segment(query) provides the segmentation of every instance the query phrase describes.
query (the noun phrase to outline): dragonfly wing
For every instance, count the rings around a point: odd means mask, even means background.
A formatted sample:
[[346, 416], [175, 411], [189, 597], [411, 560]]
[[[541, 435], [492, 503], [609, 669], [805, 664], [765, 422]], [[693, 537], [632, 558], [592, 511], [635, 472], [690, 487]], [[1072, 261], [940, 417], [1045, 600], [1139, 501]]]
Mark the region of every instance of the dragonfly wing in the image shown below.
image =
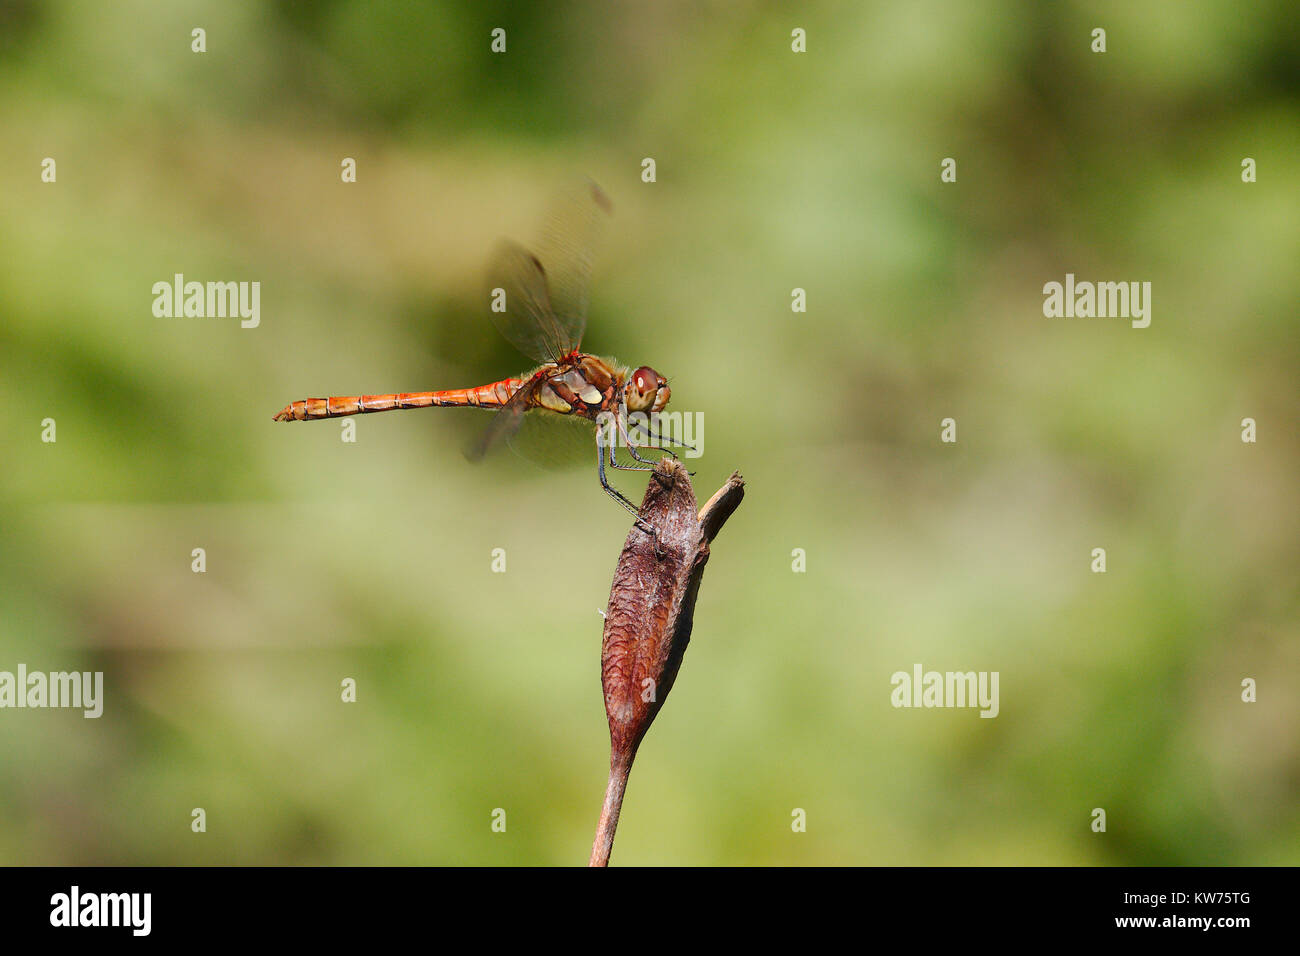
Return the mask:
[[491, 318], [503, 336], [528, 357], [543, 363], [558, 361], [578, 348], [585, 330], [592, 261], [603, 223], [611, 207], [607, 196], [592, 182], [564, 193], [552, 206], [535, 254], [514, 242], [502, 242], [493, 257], [488, 275]]
[[479, 461], [493, 448], [503, 441], [507, 441], [520, 429], [529, 406], [529, 400], [535, 386], [523, 386], [497, 411], [493, 415], [487, 426], [477, 439], [466, 451], [466, 457], [472, 461]]
[[532, 464], [549, 471], [566, 470], [575, 467], [590, 467], [595, 450], [595, 424], [589, 420], [573, 414], [559, 414], [539, 409], [527, 413], [520, 427], [507, 439], [512, 452]]
[[492, 321], [503, 336], [522, 352], [537, 362], [550, 363], [567, 354], [569, 337], [553, 311], [548, 289], [547, 276], [542, 263], [536, 255], [516, 243], [504, 241], [498, 247], [492, 259], [488, 275], [489, 298]]
[[546, 272], [550, 302], [555, 316], [565, 336], [565, 344], [570, 352], [579, 347], [585, 330], [589, 300], [589, 288], [594, 257], [612, 208], [610, 200], [596, 183], [586, 180], [561, 194], [552, 205], [537, 247], [538, 256]]

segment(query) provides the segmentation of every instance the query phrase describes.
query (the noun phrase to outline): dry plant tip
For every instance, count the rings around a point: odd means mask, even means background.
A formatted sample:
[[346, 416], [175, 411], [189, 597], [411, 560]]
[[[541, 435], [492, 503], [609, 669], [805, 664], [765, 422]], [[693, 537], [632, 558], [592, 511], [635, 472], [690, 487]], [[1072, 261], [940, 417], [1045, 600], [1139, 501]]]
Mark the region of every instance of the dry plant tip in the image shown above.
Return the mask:
[[692, 632], [694, 607], [712, 540], [743, 499], [745, 483], [738, 472], [699, 510], [687, 470], [678, 460], [666, 457], [657, 464], [642, 505], [641, 518], [656, 528], [655, 536], [646, 535], [634, 524], [620, 554], [606, 611], [602, 647], [602, 680], [611, 741], [610, 775], [589, 865], [607, 866], [623, 798], [636, 751], [672, 687]]

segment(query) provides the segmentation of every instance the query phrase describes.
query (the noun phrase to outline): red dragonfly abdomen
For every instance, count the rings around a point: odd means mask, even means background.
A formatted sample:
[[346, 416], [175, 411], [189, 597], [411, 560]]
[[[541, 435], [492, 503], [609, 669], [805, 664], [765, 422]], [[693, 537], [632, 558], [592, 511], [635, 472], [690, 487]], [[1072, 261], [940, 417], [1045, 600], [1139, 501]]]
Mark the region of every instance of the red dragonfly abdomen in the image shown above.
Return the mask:
[[312, 420], [402, 409], [436, 406], [453, 406], [500, 407], [528, 380], [515, 378], [509, 378], [490, 384], [471, 388], [409, 393], [397, 393], [382, 395], [340, 396], [325, 398], [310, 398], [293, 402], [274, 416], [275, 421]]

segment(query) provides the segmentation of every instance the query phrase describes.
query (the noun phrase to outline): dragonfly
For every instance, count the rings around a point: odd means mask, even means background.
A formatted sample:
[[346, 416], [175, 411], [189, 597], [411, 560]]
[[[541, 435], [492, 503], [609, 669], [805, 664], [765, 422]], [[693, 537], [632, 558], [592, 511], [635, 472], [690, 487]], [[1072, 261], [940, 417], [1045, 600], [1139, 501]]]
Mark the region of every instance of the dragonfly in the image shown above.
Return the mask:
[[[310, 398], [291, 402], [273, 417], [275, 421], [305, 421], [424, 407], [473, 407], [497, 410], [479, 439], [466, 453], [471, 460], [482, 459], [491, 448], [516, 436], [527, 415], [569, 416], [593, 426], [598, 476], [602, 489], [641, 523], [640, 509], [608, 481], [606, 467], [629, 471], [651, 471], [655, 463], [639, 454], [652, 443], [640, 440], [642, 433], [658, 445], [694, 446], [657, 432], [651, 424], [671, 399], [669, 381], [649, 365], [632, 370], [610, 358], [601, 358], [579, 350], [586, 324], [594, 246], [613, 205], [598, 184], [587, 182], [556, 204], [534, 252], [509, 240], [500, 243], [489, 270], [489, 314], [500, 333], [525, 356], [540, 364], [531, 371], [481, 386], [433, 391]], [[614, 450], [621, 441], [637, 464], [619, 462]]]

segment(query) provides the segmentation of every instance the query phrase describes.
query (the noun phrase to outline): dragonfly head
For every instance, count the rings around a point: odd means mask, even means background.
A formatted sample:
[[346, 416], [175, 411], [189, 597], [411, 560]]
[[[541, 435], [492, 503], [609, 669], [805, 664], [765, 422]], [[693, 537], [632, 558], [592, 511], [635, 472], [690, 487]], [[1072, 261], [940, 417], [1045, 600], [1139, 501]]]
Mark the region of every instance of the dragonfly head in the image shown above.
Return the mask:
[[659, 413], [667, 404], [671, 394], [667, 381], [650, 367], [642, 366], [633, 372], [626, 386], [624, 395], [627, 408], [631, 412], [640, 412]]

